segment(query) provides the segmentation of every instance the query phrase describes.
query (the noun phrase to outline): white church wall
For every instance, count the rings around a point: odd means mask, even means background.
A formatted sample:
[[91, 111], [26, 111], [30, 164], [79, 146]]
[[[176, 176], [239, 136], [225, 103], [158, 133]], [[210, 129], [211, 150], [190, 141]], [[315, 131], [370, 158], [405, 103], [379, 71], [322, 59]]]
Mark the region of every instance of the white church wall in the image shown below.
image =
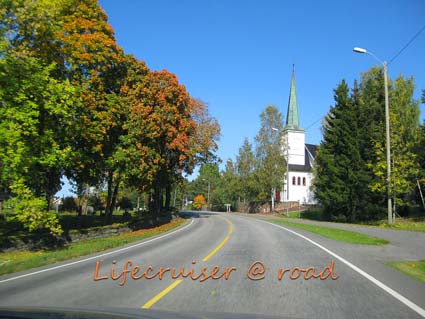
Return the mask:
[[[312, 184], [313, 174], [309, 172], [289, 172], [289, 201], [298, 201], [302, 204], [314, 204], [315, 202], [314, 195], [310, 189]], [[285, 182], [284, 190], [281, 194], [281, 202], [287, 202], [287, 186]], [[293, 178], [295, 178], [295, 186], [293, 183]], [[303, 184], [305, 180], [305, 185]]]

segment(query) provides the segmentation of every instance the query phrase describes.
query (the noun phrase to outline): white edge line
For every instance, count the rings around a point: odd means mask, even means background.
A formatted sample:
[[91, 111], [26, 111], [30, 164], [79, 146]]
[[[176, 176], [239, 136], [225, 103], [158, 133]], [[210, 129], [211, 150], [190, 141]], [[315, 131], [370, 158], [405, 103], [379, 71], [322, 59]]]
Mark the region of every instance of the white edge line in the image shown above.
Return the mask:
[[300, 237], [314, 245], [323, 250], [351, 268], [358, 273], [382, 289], [407, 306], [425, 318], [425, 310], [411, 301], [383, 283], [361, 269], [335, 253], [316, 242], [292, 230], [271, 222], [263, 221], [265, 220], [259, 220], [264, 222], [283, 229]]
[[62, 268], [81, 263], [102, 257], [110, 255], [137, 247], [159, 239], [169, 236], [185, 229], [192, 225], [194, 220], [191, 218], [191, 222], [187, 225], [183, 227], [169, 233], [136, 244], [119, 249], [105, 253], [94, 256], [73, 262], [45, 269], [29, 273], [17, 276], [2, 280], [0, 280], [0, 283], [2, 283], [22, 278], [34, 275], [53, 270]]

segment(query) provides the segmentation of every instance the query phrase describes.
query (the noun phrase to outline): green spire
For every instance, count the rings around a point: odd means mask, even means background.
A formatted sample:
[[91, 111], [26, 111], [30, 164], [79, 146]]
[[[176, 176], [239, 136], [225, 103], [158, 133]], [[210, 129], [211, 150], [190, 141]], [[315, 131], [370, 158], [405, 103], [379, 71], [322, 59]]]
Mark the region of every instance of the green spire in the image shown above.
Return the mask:
[[286, 120], [286, 124], [285, 128], [288, 129], [295, 129], [300, 130], [299, 123], [298, 106], [297, 102], [296, 87], [295, 77], [294, 64], [293, 66], [292, 77], [288, 107]]

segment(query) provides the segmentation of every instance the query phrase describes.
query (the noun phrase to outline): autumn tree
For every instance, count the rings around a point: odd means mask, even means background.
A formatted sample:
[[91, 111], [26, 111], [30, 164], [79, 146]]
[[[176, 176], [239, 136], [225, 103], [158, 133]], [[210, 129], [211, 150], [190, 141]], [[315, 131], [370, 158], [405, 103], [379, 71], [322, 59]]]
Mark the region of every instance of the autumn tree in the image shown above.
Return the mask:
[[79, 189], [84, 191], [84, 203], [88, 200], [88, 185], [93, 185], [100, 182], [104, 177], [107, 181], [108, 193], [106, 212], [106, 221], [110, 222], [120, 180], [115, 173], [117, 166], [116, 153], [120, 143], [121, 136], [125, 133], [122, 126], [125, 120], [126, 110], [120, 94], [121, 87], [125, 79], [127, 62], [121, 48], [117, 46], [113, 31], [107, 20], [107, 16], [95, 0], [84, 0], [77, 3], [69, 2], [64, 2], [61, 13], [61, 28], [54, 34], [61, 44], [59, 54], [62, 59], [64, 76], [79, 88], [84, 105], [77, 110], [76, 125], [72, 133], [74, 137], [72, 164], [67, 171], [67, 175], [77, 183]]
[[196, 196], [195, 197], [193, 203], [193, 208], [197, 210], [200, 210], [207, 205], [207, 203], [204, 196], [201, 194]]
[[169, 207], [171, 195], [171, 187], [187, 164], [193, 154], [190, 148], [190, 139], [195, 129], [195, 124], [191, 117], [190, 97], [184, 86], [178, 83], [176, 75], [163, 71], [149, 73], [141, 83], [129, 91], [130, 111], [129, 119], [125, 126], [129, 133], [126, 139], [126, 153], [131, 163], [128, 172], [128, 178], [130, 182], [144, 190], [152, 190], [152, 212], [159, 213], [164, 205], [163, 196], [165, 192], [165, 207]]
[[208, 105], [199, 99], [190, 98], [191, 117], [195, 124], [195, 128], [190, 139], [190, 147], [192, 154], [191, 161], [188, 161], [187, 169], [190, 173], [194, 166], [205, 163], [217, 162], [217, 158], [214, 153], [218, 148], [218, 141], [220, 137], [220, 127], [216, 119], [209, 114]]
[[151, 193], [151, 210], [156, 213], [170, 208], [171, 188], [181, 182], [183, 172], [190, 173], [198, 164], [217, 161], [215, 154], [220, 128], [216, 120], [210, 115], [206, 103], [191, 97], [184, 86], [179, 83], [176, 76], [166, 71], [150, 72], [144, 63], [125, 53], [116, 43], [113, 30], [109, 24], [107, 16], [96, 0], [49, 0], [43, 1], [21, 0], [0, 0], [0, 95], [2, 102], [0, 113], [0, 145], [4, 151], [0, 155], [0, 188], [16, 195], [14, 206], [23, 223], [35, 220], [28, 228], [33, 229], [47, 224], [53, 231], [56, 222], [48, 212], [52, 196], [60, 189], [62, 176], [66, 176], [75, 184], [81, 205], [80, 214], [88, 204], [90, 187], [106, 185], [106, 207], [105, 222], [110, 223], [121, 185]]

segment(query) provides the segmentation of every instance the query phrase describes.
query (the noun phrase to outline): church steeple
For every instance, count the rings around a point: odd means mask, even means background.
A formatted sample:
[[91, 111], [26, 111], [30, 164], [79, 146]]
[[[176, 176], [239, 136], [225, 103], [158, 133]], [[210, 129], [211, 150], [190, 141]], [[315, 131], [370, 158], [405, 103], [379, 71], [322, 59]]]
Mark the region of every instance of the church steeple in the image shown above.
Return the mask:
[[291, 84], [290, 93], [287, 112], [286, 123], [285, 129], [289, 129], [302, 130], [299, 126], [299, 122], [298, 107], [297, 101], [296, 86], [295, 77], [294, 64], [293, 66], [292, 77]]

